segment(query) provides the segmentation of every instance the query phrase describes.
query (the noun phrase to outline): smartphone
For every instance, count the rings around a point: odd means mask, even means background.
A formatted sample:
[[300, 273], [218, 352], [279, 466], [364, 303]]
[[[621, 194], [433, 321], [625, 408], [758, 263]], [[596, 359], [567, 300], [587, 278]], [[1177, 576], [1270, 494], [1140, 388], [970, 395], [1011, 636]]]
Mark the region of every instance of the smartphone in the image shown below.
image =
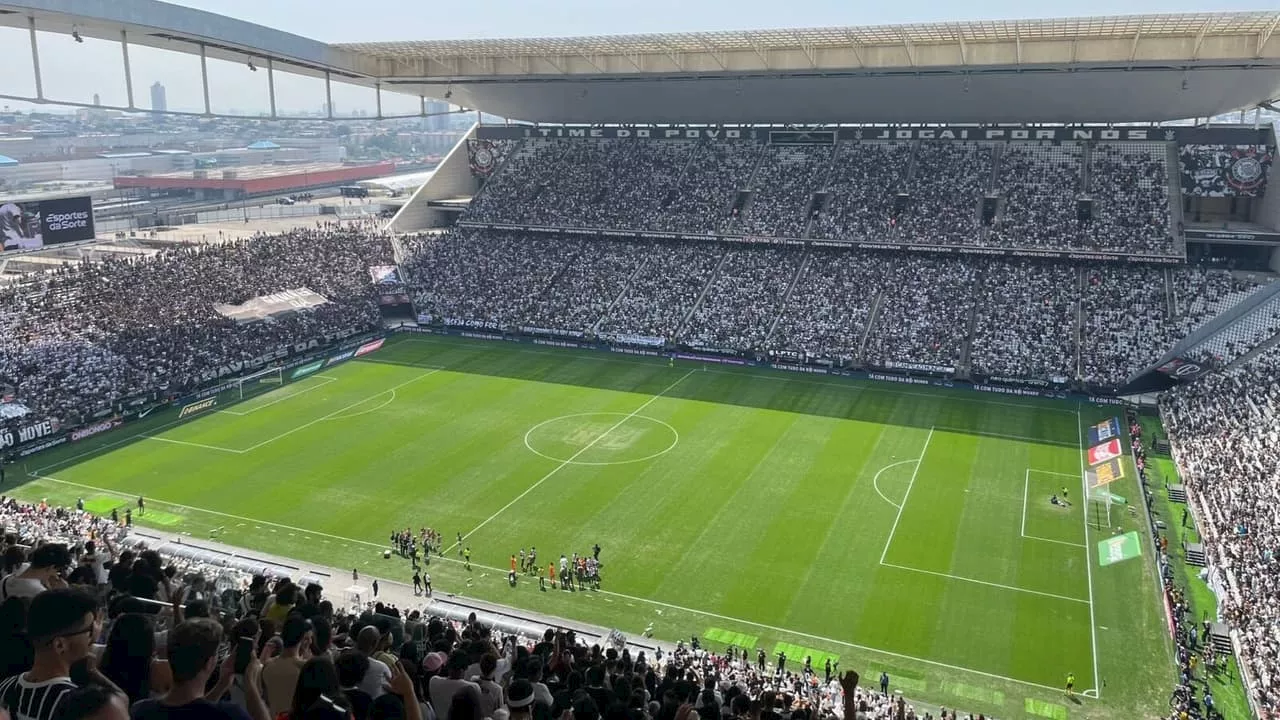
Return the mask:
[[235, 660], [234, 669], [236, 674], [244, 674], [249, 665], [253, 656], [255, 649], [255, 642], [253, 638], [243, 637], [238, 639], [235, 651]]

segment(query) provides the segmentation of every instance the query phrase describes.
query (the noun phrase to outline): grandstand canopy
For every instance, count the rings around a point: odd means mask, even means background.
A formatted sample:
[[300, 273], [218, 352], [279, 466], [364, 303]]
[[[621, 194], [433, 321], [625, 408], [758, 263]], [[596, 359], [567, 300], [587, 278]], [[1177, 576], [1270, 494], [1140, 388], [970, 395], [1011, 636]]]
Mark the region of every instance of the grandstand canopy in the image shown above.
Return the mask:
[[131, 42], [242, 62], [248, 57], [272, 61], [276, 68], [430, 97], [447, 97], [454, 103], [514, 119], [545, 122], [798, 123], [833, 122], [1136, 122], [1204, 117], [1280, 98], [1280, 11], [1181, 14], [617, 36], [328, 44], [234, 19], [153, 0], [0, 0], [0, 24], [25, 28], [33, 17], [38, 27], [119, 41], [122, 31]]

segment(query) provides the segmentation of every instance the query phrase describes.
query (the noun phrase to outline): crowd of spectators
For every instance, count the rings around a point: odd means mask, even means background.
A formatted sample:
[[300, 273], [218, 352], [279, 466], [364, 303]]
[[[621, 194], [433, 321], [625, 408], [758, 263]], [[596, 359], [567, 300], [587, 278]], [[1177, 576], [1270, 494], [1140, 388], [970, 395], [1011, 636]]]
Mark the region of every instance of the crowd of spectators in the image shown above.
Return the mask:
[[[8, 386], [16, 400], [32, 412], [25, 420], [56, 419], [64, 425], [78, 423], [113, 408], [124, 399], [157, 391], [175, 394], [193, 388], [230, 363], [238, 363], [300, 341], [350, 335], [377, 327], [378, 315], [373, 302], [369, 267], [393, 261], [390, 240], [367, 227], [334, 223], [239, 241], [162, 251], [150, 258], [124, 260], [107, 257], [100, 262], [67, 265], [0, 291], [0, 387]], [[271, 322], [237, 324], [216, 313], [215, 304], [238, 304], [254, 297], [304, 287], [330, 300], [315, 309], [282, 316]]]
[[694, 310], [682, 334], [682, 341], [696, 348], [749, 352], [763, 346], [783, 306], [783, 302], [803, 256], [802, 252], [771, 247], [745, 247], [732, 249], [706, 289], [702, 302]]
[[870, 289], [880, 287], [886, 260], [879, 256], [855, 255], [837, 250], [814, 249], [799, 278], [765, 348], [782, 359], [850, 364], [858, 357], [869, 320], [874, 294]]
[[1083, 147], [1076, 143], [1051, 144], [1011, 143], [999, 146], [1000, 158], [995, 188], [1002, 201], [1003, 206], [991, 228], [992, 244], [1007, 247], [1053, 248], [1075, 246], [1074, 239], [1078, 234], [1076, 199], [1081, 193]]
[[1089, 194], [1094, 203], [1092, 220], [1082, 231], [1083, 246], [1089, 249], [1166, 254], [1175, 254], [1174, 240], [1170, 232], [1169, 191], [1167, 145], [1159, 143], [1121, 144], [1117, 143], [1098, 143], [1091, 148], [1089, 166]]
[[1280, 710], [1280, 639], [1274, 629], [1280, 625], [1280, 576], [1275, 549], [1280, 542], [1280, 520], [1274, 511], [1280, 480], [1280, 348], [1273, 346], [1234, 370], [1215, 373], [1165, 394], [1161, 399], [1162, 414], [1182, 478], [1198, 511], [1199, 529], [1211, 564], [1225, 576], [1218, 597], [1220, 615], [1240, 634], [1244, 664], [1260, 702], [1269, 714]]
[[746, 189], [752, 174], [760, 158], [761, 146], [755, 143], [707, 141], [699, 145], [685, 169], [678, 186], [671, 188], [668, 201], [656, 217], [649, 218], [649, 222], [643, 229], [665, 232], [677, 232], [702, 235], [717, 233], [732, 216], [732, 208], [738, 192]]
[[1076, 374], [1078, 270], [1070, 265], [1029, 261], [987, 263], [974, 290], [976, 318], [972, 340], [971, 365], [975, 373], [989, 377], [1034, 378], [1065, 385]]
[[991, 182], [993, 149], [989, 144], [961, 142], [922, 141], [918, 149], [909, 188], [910, 198], [906, 209], [896, 221], [897, 236], [902, 242], [930, 245], [974, 245], [980, 242], [981, 203]]
[[940, 372], [951, 372], [959, 365], [969, 332], [979, 265], [972, 261], [953, 258], [938, 258], [904, 255], [893, 265], [886, 267], [883, 290], [872, 328], [868, 336], [864, 359], [867, 365], [886, 368], [917, 366], [930, 366]]
[[1081, 374], [1086, 381], [1096, 385], [1114, 387], [1126, 381], [1130, 375], [1158, 359], [1169, 347], [1160, 343], [1160, 335], [1169, 318], [1169, 305], [1162, 270], [1136, 266], [1095, 266], [1087, 269], [1082, 291]]
[[771, 145], [766, 148], [752, 180], [750, 201], [736, 223], [725, 226], [724, 232], [749, 236], [770, 236], [799, 238], [804, 235], [814, 194], [821, 188], [831, 166], [832, 148], [826, 145]]
[[626, 290], [600, 325], [599, 332], [610, 337], [642, 337], [667, 341], [674, 340], [683, 320], [693, 308], [725, 253], [724, 248], [712, 243], [691, 242], [687, 243], [661, 243], [653, 247], [642, 268], [632, 278]]
[[810, 236], [816, 238], [876, 241], [887, 239], [890, 232], [897, 194], [905, 191], [914, 145], [903, 142], [864, 142], [842, 141], [830, 176], [824, 188], [829, 197], [812, 225]]
[[[660, 347], [667, 344], [838, 365], [959, 372], [970, 370], [979, 377], [1021, 378], [1067, 386], [1078, 381], [1097, 388], [1115, 388], [1165, 354], [1192, 330], [1244, 298], [1259, 286], [1216, 270], [972, 257], [939, 257], [835, 248], [607, 238], [593, 239], [527, 232], [460, 229], [407, 241], [407, 266], [417, 285], [418, 311], [443, 324], [509, 330], [524, 328]], [[1228, 363], [1280, 328], [1279, 299], [1252, 324], [1243, 322], [1208, 345], [1212, 367]]]
[[[837, 144], [766, 144], [751, 140], [538, 139], [526, 140], [472, 202], [465, 220], [488, 223], [770, 237], [907, 242], [911, 244], [1010, 247], [1045, 250], [1172, 254], [1175, 249], [1171, 228], [1166, 147], [1160, 143], [1092, 143], [924, 141], [841, 141]], [[1077, 213], [1077, 199], [1091, 199], [1093, 211], [1086, 217]], [[996, 202], [984, 222], [984, 198], [989, 197]]]
[[[928, 720], [933, 717], [886, 688], [859, 687], [858, 674], [831, 668], [766, 663], [764, 651], [733, 648], [717, 654], [694, 643], [637, 650], [618, 635], [590, 645], [575, 632], [552, 628], [539, 635], [508, 634], [478, 621], [474, 613], [463, 622], [433, 615], [431, 605], [414, 610], [376, 602], [348, 607], [329, 601], [321, 585], [284, 576], [248, 575], [218, 594], [205, 574], [215, 568], [190, 566], [142, 545], [126, 547], [126, 530], [78, 509], [24, 504], [0, 497], [0, 526], [5, 532], [0, 582], [0, 707], [16, 720], [273, 720], [550, 720], [571, 715], [577, 720], [829, 720]], [[941, 720], [956, 720], [957, 713], [942, 709]]]

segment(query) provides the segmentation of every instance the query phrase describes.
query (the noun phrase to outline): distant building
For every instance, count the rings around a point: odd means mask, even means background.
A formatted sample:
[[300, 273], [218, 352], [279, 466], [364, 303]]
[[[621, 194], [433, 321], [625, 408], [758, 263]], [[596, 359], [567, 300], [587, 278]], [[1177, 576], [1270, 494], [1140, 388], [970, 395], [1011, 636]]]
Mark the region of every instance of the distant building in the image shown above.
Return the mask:
[[151, 108], [154, 113], [162, 113], [167, 111], [166, 89], [161, 83], [157, 81], [150, 87], [151, 103]]
[[437, 100], [428, 100], [425, 105], [425, 111], [428, 117], [426, 119], [426, 129], [429, 131], [442, 131], [448, 129], [451, 116], [443, 113], [449, 113], [450, 107], [448, 102]]
[[101, 104], [100, 94], [96, 93], [93, 96], [93, 105], [100, 108]]

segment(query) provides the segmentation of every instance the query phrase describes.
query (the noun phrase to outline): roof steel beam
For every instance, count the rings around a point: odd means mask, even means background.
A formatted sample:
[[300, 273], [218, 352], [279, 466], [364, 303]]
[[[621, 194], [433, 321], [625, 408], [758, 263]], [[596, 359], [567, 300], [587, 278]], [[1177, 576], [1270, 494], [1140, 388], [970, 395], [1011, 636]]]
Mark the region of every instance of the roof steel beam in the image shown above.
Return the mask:
[[722, 54], [717, 47], [708, 41], [705, 37], [699, 36], [698, 41], [703, 47], [711, 58], [718, 66], [722, 70], [728, 70], [727, 65], [722, 57]]
[[1258, 39], [1257, 50], [1254, 57], [1261, 57], [1266, 44], [1268, 43], [1272, 35], [1280, 24], [1280, 12], [1276, 12], [1269, 25], [1259, 34]]
[[843, 31], [844, 36], [848, 40], [850, 49], [858, 63], [859, 68], [865, 67], [865, 63], [859, 50], [860, 43], [847, 27]]
[[767, 53], [767, 49], [763, 48], [755, 39], [752, 35], [745, 32], [743, 36], [747, 42], [760, 60], [766, 70], [772, 69], [770, 63]]

